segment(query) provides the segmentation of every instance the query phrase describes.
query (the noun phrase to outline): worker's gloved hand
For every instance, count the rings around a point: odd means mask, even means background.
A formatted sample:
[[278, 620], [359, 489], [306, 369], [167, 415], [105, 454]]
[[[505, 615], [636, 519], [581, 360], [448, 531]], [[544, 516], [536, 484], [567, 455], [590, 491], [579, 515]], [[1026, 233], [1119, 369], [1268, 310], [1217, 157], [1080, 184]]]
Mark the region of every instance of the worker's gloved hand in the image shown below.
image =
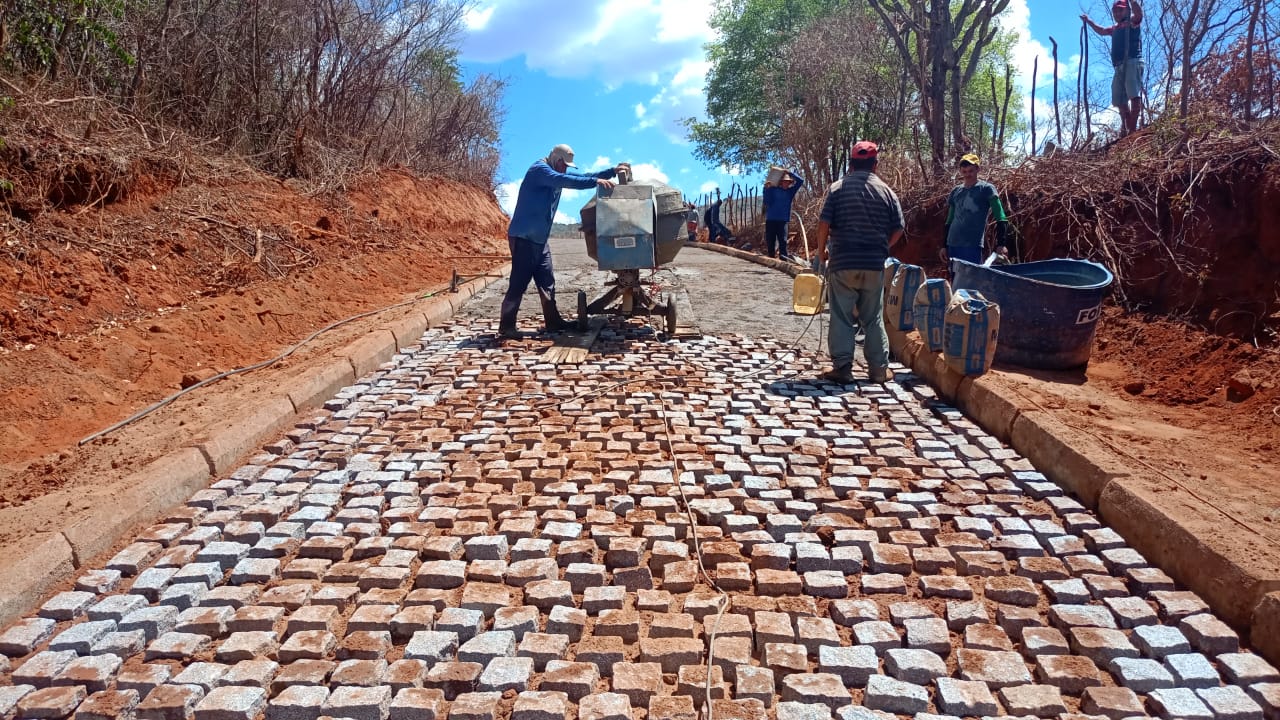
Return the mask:
[[1008, 225], [1008, 221], [1002, 221], [996, 223], [996, 237], [998, 246], [1003, 246], [1007, 245]]

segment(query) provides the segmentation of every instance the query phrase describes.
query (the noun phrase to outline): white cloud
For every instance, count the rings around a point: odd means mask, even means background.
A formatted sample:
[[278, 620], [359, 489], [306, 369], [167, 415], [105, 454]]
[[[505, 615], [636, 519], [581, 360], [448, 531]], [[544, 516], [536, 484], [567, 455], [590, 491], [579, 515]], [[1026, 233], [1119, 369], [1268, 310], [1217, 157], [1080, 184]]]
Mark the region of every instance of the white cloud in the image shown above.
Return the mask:
[[468, 30], [474, 32], [483, 31], [488, 24], [495, 11], [496, 7], [488, 7], [483, 9], [473, 8], [468, 10], [464, 15], [463, 20], [464, 24]]
[[495, 192], [497, 199], [502, 210], [509, 216], [513, 213], [516, 202], [521, 181], [514, 181], [499, 185]]
[[715, 191], [719, 186], [718, 182], [712, 181], [707, 181], [702, 184], [699, 188], [699, 194], [704, 194]]
[[676, 73], [684, 61], [703, 57], [703, 45], [712, 35], [707, 23], [714, 0], [575, 0], [550, 4], [544, 0], [479, 0], [466, 17], [467, 32], [462, 45], [463, 60], [488, 63], [498, 62], [523, 55], [529, 69], [541, 70], [554, 77], [582, 77], [590, 75], [613, 87], [629, 81], [655, 85], [662, 77]]
[[553, 4], [535, 0], [482, 0], [465, 16], [468, 32], [463, 41], [463, 60], [490, 63], [523, 56], [526, 66], [555, 77], [596, 77], [610, 90], [629, 82], [657, 87], [650, 101], [634, 106], [637, 122], [633, 130], [658, 129], [673, 143], [687, 144], [686, 132], [681, 121], [705, 113], [705, 78], [709, 68], [704, 47], [715, 35], [707, 22], [715, 0], [578, 0]]
[[662, 171], [659, 165], [655, 163], [633, 163], [631, 167], [634, 177], [637, 182], [656, 182], [668, 185], [670, 181], [668, 175]]
[[635, 129], [658, 128], [672, 141], [681, 144], [687, 143], [687, 132], [682, 123], [685, 118], [702, 116], [706, 105], [705, 98], [706, 76], [712, 65], [703, 58], [686, 59], [648, 103], [644, 115], [638, 115], [639, 121]]
[[[1035, 106], [1038, 146], [1054, 132], [1053, 115], [1053, 64], [1051, 47], [1033, 36], [1031, 32], [1031, 10], [1028, 0], [1012, 0], [1000, 20], [1003, 28], [1013, 32], [1016, 38], [1012, 51], [1016, 75], [1014, 82], [1023, 96], [1022, 116], [1029, 121], [1033, 101]], [[1055, 37], [1059, 42], [1059, 98], [1062, 103], [1074, 103], [1075, 87], [1080, 65], [1081, 56], [1078, 50], [1078, 36], [1073, 33], [1068, 37]], [[1025, 137], [1013, 139], [1026, 150], [1030, 144], [1030, 132]], [[1032, 81], [1031, 70], [1035, 66], [1037, 70], [1035, 80], [1036, 96], [1031, 97]], [[1064, 116], [1064, 137], [1068, 131], [1067, 122]], [[1066, 113], [1067, 107], [1062, 104], [1062, 110]], [[1063, 56], [1070, 48], [1070, 56]], [[1095, 113], [1102, 109], [1094, 106]], [[1090, 68], [1096, 72], [1101, 69]]]

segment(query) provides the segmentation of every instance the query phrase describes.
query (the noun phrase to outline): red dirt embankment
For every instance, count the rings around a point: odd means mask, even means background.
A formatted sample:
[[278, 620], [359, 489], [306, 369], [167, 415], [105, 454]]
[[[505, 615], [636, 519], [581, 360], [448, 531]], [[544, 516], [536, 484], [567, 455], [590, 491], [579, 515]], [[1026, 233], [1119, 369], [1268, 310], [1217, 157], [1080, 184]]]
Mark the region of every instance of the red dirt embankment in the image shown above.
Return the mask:
[[[79, 449], [76, 442], [173, 393], [195, 380], [272, 358], [316, 330], [338, 320], [403, 300], [448, 283], [453, 270], [472, 275], [500, 263], [506, 219], [489, 191], [391, 170], [355, 179], [348, 193], [307, 194], [293, 182], [282, 182], [240, 167], [234, 180], [223, 177], [175, 185], [172, 179], [131, 172], [112, 202], [98, 207], [34, 203], [27, 197], [5, 216], [0, 271], [0, 508], [13, 507], [80, 482], [102, 482], [102, 474], [137, 466], [163, 451], [166, 438], [114, 437]], [[358, 323], [320, 338], [272, 371], [298, 365], [364, 326]], [[230, 379], [198, 390], [199, 407], [189, 411], [217, 417], [219, 394], [235, 384]], [[243, 382], [269, 382], [271, 370], [241, 376]], [[9, 141], [10, 158], [33, 154]], [[81, 179], [89, 178], [89, 164], [80, 164]], [[199, 416], [181, 422], [199, 426]]]

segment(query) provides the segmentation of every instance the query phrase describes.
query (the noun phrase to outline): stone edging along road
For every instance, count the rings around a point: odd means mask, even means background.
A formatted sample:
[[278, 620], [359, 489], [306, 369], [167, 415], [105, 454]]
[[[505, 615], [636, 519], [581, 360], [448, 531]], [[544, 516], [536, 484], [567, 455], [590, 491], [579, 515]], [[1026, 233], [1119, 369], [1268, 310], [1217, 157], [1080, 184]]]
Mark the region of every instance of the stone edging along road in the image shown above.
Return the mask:
[[[931, 385], [941, 397], [955, 405], [981, 427], [1028, 459], [1037, 469], [1097, 513], [1134, 548], [1169, 575], [1202, 597], [1220, 618], [1248, 633], [1254, 649], [1274, 663], [1280, 663], [1280, 551], [1227, 521], [1221, 512], [1153, 471], [1116, 452], [1097, 439], [1055, 419], [1048, 411], [1031, 404], [994, 374], [970, 379], [949, 369], [940, 355], [928, 352], [916, 334], [887, 329], [894, 357]], [[691, 246], [726, 254], [795, 275], [805, 268], [725, 246], [694, 242]], [[1239, 548], [1248, 546], [1251, 551], [1245, 557]]]
[[49, 591], [97, 555], [102, 554], [139, 525], [151, 521], [205, 487], [213, 478], [236, 468], [241, 459], [293, 426], [300, 414], [319, 407], [340, 390], [378, 368], [401, 348], [414, 344], [430, 328], [446, 323], [471, 296], [509, 274], [509, 265], [459, 286], [457, 292], [433, 296], [412, 307], [409, 315], [387, 324], [334, 353], [332, 359], [310, 375], [281, 385], [275, 393], [246, 402], [245, 412], [206, 429], [194, 443], [167, 453], [123, 480], [128, 489], [113, 498], [115, 504], [96, 508], [30, 550], [0, 572], [0, 628], [5, 627], [36, 606]]

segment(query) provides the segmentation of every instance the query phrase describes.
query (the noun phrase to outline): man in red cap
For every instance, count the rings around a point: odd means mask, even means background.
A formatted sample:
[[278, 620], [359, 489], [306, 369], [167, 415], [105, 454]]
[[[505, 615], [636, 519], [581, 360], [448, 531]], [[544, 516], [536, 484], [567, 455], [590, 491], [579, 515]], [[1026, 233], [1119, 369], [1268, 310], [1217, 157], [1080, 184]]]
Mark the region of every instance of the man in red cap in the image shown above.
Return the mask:
[[1081, 19], [1098, 34], [1112, 37], [1111, 58], [1115, 72], [1112, 85], [1112, 102], [1119, 110], [1122, 120], [1121, 137], [1136, 131], [1142, 108], [1142, 80], [1143, 72], [1141, 25], [1143, 14], [1139, 0], [1115, 0], [1111, 10], [1115, 23], [1112, 27], [1102, 27], [1090, 19], [1087, 14], [1082, 14]]
[[827, 265], [827, 284], [832, 316], [827, 345], [834, 367], [821, 378], [839, 384], [851, 384], [857, 318], [865, 331], [864, 353], [871, 382], [882, 383], [889, 379], [889, 343], [883, 322], [884, 267], [892, 249], [903, 237], [904, 221], [899, 199], [891, 188], [875, 174], [878, 163], [878, 146], [870, 141], [859, 141], [851, 150], [850, 171], [830, 186], [819, 218], [817, 242], [819, 260]]

